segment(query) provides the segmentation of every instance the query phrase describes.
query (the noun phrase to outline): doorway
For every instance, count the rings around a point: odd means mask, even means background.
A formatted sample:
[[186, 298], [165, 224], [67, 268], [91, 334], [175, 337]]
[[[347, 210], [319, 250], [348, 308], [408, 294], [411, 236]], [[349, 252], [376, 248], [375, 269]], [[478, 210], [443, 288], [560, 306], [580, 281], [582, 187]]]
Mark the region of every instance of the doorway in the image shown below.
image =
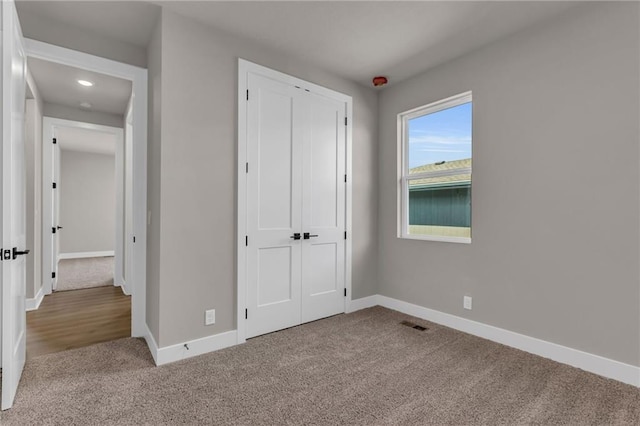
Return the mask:
[[[27, 359], [41, 355], [131, 336], [131, 287], [133, 283], [131, 261], [124, 261], [131, 255], [133, 242], [124, 231], [132, 229], [131, 219], [132, 161], [126, 162], [127, 153], [131, 157], [133, 123], [131, 119], [132, 89], [130, 81], [34, 58], [28, 58], [29, 74], [37, 88], [40, 109], [42, 160], [42, 263], [41, 269], [43, 301], [35, 305], [27, 315]], [[27, 292], [35, 293], [38, 282], [27, 280]], [[28, 191], [28, 197], [35, 195]]]
[[[114, 259], [114, 279], [117, 284], [122, 282], [124, 292], [131, 295], [131, 337], [147, 337], [149, 333], [145, 321], [146, 267], [146, 168], [147, 98], [147, 70], [141, 68], [33, 40], [25, 40], [25, 49], [29, 60], [45, 61], [60, 66], [70, 67], [116, 79], [127, 80], [130, 84], [128, 103], [119, 123], [123, 131], [120, 144], [116, 148], [116, 155], [121, 154], [123, 161], [117, 163], [123, 167], [123, 173], [115, 173], [128, 183], [124, 186], [120, 203], [116, 208], [127, 211], [128, 222], [122, 221], [116, 232], [116, 246], [120, 244], [118, 240], [122, 241], [123, 255]], [[54, 261], [52, 254], [45, 257], [47, 246], [53, 251], [53, 238], [45, 239], [53, 229], [53, 223], [46, 225], [43, 219], [42, 263], [43, 267], [43, 285], [50, 285], [53, 292], [53, 271], [44, 270], [48, 264], [52, 270]], [[46, 148], [54, 145], [53, 141], [55, 128], [70, 127], [69, 121], [79, 121], [58, 118], [51, 126], [43, 124], [43, 166], [46, 166]], [[76, 129], [104, 131], [109, 122], [91, 126], [75, 124]], [[49, 193], [43, 189], [43, 212], [47, 209], [53, 209], [53, 200], [45, 200], [45, 195]], [[43, 188], [52, 187], [47, 185], [45, 171], [43, 167]], [[58, 117], [66, 117], [58, 113]]]
[[350, 164], [351, 128], [351, 97], [240, 59], [239, 68], [239, 91], [238, 262], [238, 333], [241, 340], [345, 312], [351, 286], [350, 208], [351, 204]]

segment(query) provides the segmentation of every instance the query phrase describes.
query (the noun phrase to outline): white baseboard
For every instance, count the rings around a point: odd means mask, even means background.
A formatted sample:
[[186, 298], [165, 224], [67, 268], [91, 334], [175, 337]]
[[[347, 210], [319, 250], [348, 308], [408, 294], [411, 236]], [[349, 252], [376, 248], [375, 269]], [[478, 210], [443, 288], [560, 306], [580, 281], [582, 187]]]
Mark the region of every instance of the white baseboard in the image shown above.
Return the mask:
[[[146, 341], [155, 363], [158, 366], [212, 352], [236, 345], [237, 335], [237, 331], [234, 330], [206, 337], [165, 347], [159, 348], [147, 325], [147, 331], [144, 337]], [[188, 349], [184, 346], [187, 345]]]
[[146, 330], [145, 333], [143, 337], [145, 340], [156, 365], [158, 365], [157, 359], [158, 355], [158, 347], [153, 336], [153, 335], [148, 327], [148, 326], [145, 322], [145, 326]]
[[352, 300], [348, 303], [346, 313], [351, 313], [360, 310], [372, 307], [378, 305], [378, 297], [379, 296], [375, 295], [370, 296], [358, 299]]
[[120, 284], [120, 286], [122, 290], [125, 295], [130, 296], [131, 294], [125, 281], [123, 277], [122, 280]]
[[43, 299], [44, 295], [44, 288], [45, 287], [41, 286], [35, 297], [26, 299], [26, 311], [30, 311], [37, 310], [39, 307]]
[[640, 387], [640, 367], [627, 364], [539, 339], [456, 316], [384, 296], [378, 294], [377, 303], [381, 306], [436, 323], [540, 356], [631, 385]]
[[76, 259], [81, 258], [102, 257], [115, 256], [115, 251], [97, 251], [95, 252], [81, 252], [65, 253], [61, 253], [57, 256], [59, 260], [64, 259]]

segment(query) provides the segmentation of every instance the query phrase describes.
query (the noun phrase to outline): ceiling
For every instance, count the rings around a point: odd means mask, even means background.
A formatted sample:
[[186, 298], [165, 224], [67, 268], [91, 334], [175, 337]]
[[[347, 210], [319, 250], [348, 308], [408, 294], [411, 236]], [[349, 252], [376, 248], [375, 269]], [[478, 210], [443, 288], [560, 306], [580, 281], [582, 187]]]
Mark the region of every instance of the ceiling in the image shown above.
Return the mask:
[[161, 3], [166, 8], [240, 37], [252, 40], [366, 85], [371, 85], [372, 76], [383, 75], [389, 77], [390, 83], [397, 82], [498, 39], [569, 8], [573, 4], [561, 2], [508, 2], [412, 1], [270, 2], [192, 2], [174, 1]]
[[[373, 75], [387, 75], [393, 84], [562, 12], [578, 2], [530, 1], [493, 2], [471, 1], [184, 1], [154, 1], [155, 4], [233, 35], [252, 41], [369, 86]], [[157, 6], [142, 2], [93, 1], [85, 2], [64, 1], [42, 2], [26, 1], [19, 8], [68, 25], [89, 29], [105, 36], [145, 47], [149, 41], [158, 12]]]
[[[78, 109], [114, 114], [121, 116], [125, 114], [132, 89], [130, 81], [34, 58], [28, 58], [28, 67], [34, 79], [39, 92], [45, 102], [62, 105]], [[80, 79], [87, 80], [95, 84], [91, 87], [84, 87], [76, 82]], [[91, 108], [81, 108], [82, 101], [91, 104]]]
[[116, 136], [112, 134], [91, 130], [67, 127], [56, 127], [56, 138], [59, 145], [62, 150], [86, 152], [100, 154], [115, 155]]

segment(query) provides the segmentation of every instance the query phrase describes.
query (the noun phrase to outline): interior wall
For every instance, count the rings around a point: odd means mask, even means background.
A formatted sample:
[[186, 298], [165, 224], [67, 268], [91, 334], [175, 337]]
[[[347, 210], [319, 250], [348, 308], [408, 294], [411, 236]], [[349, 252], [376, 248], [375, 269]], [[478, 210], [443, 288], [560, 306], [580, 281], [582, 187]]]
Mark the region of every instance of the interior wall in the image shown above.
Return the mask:
[[160, 18], [153, 32], [148, 49], [148, 107], [147, 178], [147, 197], [148, 211], [153, 213], [148, 224], [147, 236], [146, 293], [146, 324], [157, 343], [159, 339], [160, 319], [160, 251], [161, 233], [160, 228], [162, 213], [160, 206], [161, 174], [162, 108], [162, 19]]
[[25, 113], [25, 154], [26, 176], [26, 221], [27, 227], [26, 231], [27, 247], [31, 249], [31, 253], [26, 258], [26, 298], [34, 298], [42, 286], [42, 280], [41, 259], [42, 255], [41, 248], [42, 225], [41, 218], [42, 200], [41, 196], [42, 188], [42, 101], [34, 81], [29, 73], [27, 78], [33, 94], [33, 99], [27, 99]]
[[100, 125], [122, 128], [124, 127], [124, 117], [120, 115], [94, 111], [83, 110], [62, 105], [45, 102], [43, 105], [43, 115], [54, 118], [63, 119]]
[[[380, 245], [378, 261], [381, 294], [386, 296], [485, 323], [633, 365], [640, 365], [639, 212], [639, 177], [640, 55], [638, 3], [593, 3], [575, 7], [563, 15], [382, 91], [379, 100], [380, 203]], [[473, 91], [473, 170], [472, 241], [471, 245], [397, 239], [397, 155], [397, 113], [469, 90]], [[473, 296], [473, 311], [463, 310], [463, 295]]]
[[60, 180], [59, 184], [60, 210], [60, 226], [64, 226], [60, 233], [60, 254], [108, 251], [114, 251], [115, 245], [115, 199], [116, 195], [115, 176], [115, 155], [109, 155], [66, 150], [62, 149], [60, 155]]
[[[150, 182], [154, 182], [160, 173], [160, 191], [149, 184], [151, 215], [148, 282], [149, 289], [159, 287], [159, 334], [156, 338], [160, 347], [236, 329], [236, 306], [235, 242], [236, 236], [236, 165], [237, 89], [237, 58], [241, 57], [349, 95], [353, 97], [353, 218], [353, 298], [376, 294], [377, 212], [376, 178], [377, 172], [376, 122], [377, 97], [374, 91], [254, 43], [231, 37], [182, 16], [162, 10], [161, 97], [171, 101], [162, 103], [160, 120], [156, 116], [156, 98], [154, 93], [150, 129], [153, 133], [149, 158]], [[216, 325], [204, 326], [204, 310], [216, 308]], [[157, 92], [153, 79], [159, 73], [150, 66], [150, 89]], [[156, 132], [160, 123], [162, 140]], [[156, 248], [160, 244], [159, 260]]]
[[141, 67], [146, 67], [146, 52], [144, 48], [97, 34], [93, 31], [74, 27], [39, 16], [28, 11], [22, 10], [18, 6], [19, 16], [24, 37], [87, 53]]

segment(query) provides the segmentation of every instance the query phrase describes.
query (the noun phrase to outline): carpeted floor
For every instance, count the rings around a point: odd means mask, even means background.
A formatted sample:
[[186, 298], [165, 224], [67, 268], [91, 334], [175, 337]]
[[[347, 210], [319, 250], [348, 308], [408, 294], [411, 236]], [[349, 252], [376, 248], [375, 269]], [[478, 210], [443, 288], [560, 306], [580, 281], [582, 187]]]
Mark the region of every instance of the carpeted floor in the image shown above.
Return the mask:
[[74, 290], [113, 285], [114, 256], [101, 257], [72, 259], [63, 259], [58, 262], [58, 275], [56, 291], [61, 291]]
[[[586, 425], [640, 425], [640, 389], [607, 379], [561, 364], [376, 306], [351, 314], [338, 316], [249, 340], [246, 344], [160, 367], [154, 367], [144, 341], [137, 339], [124, 339], [66, 352], [42, 356], [28, 361], [13, 410], [3, 413], [2, 425], [33, 424], [156, 424], [331, 425], [342, 424], [375, 425], [395, 424], [484, 425], [559, 424]], [[423, 332], [400, 324], [407, 318], [429, 329]]]

